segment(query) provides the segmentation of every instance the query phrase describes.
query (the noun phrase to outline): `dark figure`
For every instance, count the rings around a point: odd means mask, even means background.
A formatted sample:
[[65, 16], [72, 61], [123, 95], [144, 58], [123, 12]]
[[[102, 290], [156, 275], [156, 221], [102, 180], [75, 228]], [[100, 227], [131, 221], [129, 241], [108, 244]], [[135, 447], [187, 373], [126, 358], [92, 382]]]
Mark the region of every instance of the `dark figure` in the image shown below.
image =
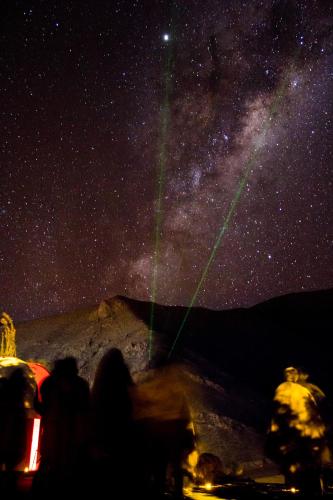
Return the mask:
[[3, 477], [1, 481], [0, 487], [7, 495], [11, 495], [16, 489], [16, 483], [17, 475], [14, 470], [25, 457], [27, 450], [27, 414], [28, 410], [25, 405], [25, 401], [29, 399], [29, 391], [31, 387], [22, 368], [15, 368], [8, 378], [1, 379], [1, 401], [0, 406], [1, 410], [0, 417], [0, 462], [3, 473]]
[[92, 389], [93, 448], [94, 472], [95, 477], [94, 482], [97, 489], [101, 492], [112, 487], [113, 494], [129, 494], [135, 482], [134, 477], [136, 463], [135, 456], [136, 447], [133, 426], [131, 391], [134, 385], [131, 375], [120, 350], [112, 347], [103, 357], [98, 365]]
[[285, 370], [285, 381], [276, 388], [274, 399], [273, 416], [268, 441], [268, 452], [271, 458], [279, 464], [284, 475], [286, 484], [290, 487], [296, 487], [303, 493], [313, 497], [322, 493], [321, 471], [324, 451], [326, 446], [325, 439], [326, 430], [317, 406], [315, 399], [308, 388], [299, 383], [299, 372], [295, 367], [290, 367]]
[[77, 492], [83, 480], [78, 481], [80, 470], [87, 467], [89, 448], [89, 385], [83, 378], [79, 377], [75, 358], [68, 357], [56, 361], [52, 374], [43, 381], [40, 391], [41, 403], [36, 402], [36, 406], [42, 417], [41, 424], [41, 462], [34, 486], [35, 494], [43, 494], [46, 490], [52, 497], [72, 490]]
[[299, 375], [297, 382], [308, 389], [314, 399], [318, 413], [325, 426], [325, 438], [322, 445], [321, 450], [322, 482], [322, 486], [324, 494], [328, 490], [327, 483], [330, 482], [328, 476], [330, 475], [331, 467], [330, 468], [332, 453], [332, 430], [331, 425], [333, 413], [328, 399], [323, 391], [317, 385], [312, 383], [309, 379], [309, 374], [302, 368], [297, 368]]
[[138, 386], [135, 409], [135, 418], [142, 437], [142, 459], [146, 468], [143, 472], [146, 479], [149, 498], [157, 499], [163, 496], [166, 491], [172, 492], [174, 498], [183, 498], [183, 488], [184, 470], [183, 466], [194, 447], [194, 437], [191, 425], [190, 411], [181, 382], [181, 370], [174, 366], [165, 366], [151, 372], [149, 378]]

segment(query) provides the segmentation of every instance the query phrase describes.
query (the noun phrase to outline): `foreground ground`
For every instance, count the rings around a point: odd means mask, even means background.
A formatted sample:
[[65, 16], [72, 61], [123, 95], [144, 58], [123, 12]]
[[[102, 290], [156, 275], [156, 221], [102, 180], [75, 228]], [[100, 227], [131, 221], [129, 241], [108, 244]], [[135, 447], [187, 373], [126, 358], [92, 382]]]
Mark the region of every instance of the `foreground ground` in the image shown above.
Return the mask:
[[[279, 483], [279, 478], [274, 477], [273, 480], [278, 482], [261, 482], [253, 481], [238, 483], [232, 482], [218, 486], [212, 486], [210, 490], [200, 487], [191, 487], [184, 490], [184, 500], [241, 500], [245, 499], [252, 500], [261, 499], [274, 500], [278, 500], [294, 498], [300, 498], [314, 499], [314, 495], [302, 495], [297, 490], [291, 489], [287, 489], [284, 484]], [[19, 491], [15, 494], [10, 494], [10, 499], [17, 498], [24, 500], [34, 500], [30, 490], [31, 482], [31, 478], [26, 477], [21, 483]], [[328, 485], [326, 493], [319, 498], [333, 498], [333, 485]], [[123, 499], [118, 497], [116, 498], [112, 496], [112, 490], [108, 494], [109, 498], [116, 500], [129, 500], [125, 492]], [[166, 495], [163, 499], [159, 498], [149, 500], [174, 500], [171, 495]], [[3, 491], [0, 494], [0, 498], [8, 497], [7, 493]], [[67, 498], [65, 491], [62, 500]]]

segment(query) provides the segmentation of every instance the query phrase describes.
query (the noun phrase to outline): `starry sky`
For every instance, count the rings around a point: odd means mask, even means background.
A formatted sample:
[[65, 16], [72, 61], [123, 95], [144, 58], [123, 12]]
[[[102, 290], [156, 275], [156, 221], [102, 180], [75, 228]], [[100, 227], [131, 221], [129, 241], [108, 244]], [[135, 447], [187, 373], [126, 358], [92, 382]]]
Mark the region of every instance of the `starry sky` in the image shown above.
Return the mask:
[[1, 154], [0, 255], [1, 277], [0, 304], [15, 320], [30, 319], [72, 310], [118, 294], [165, 304], [188, 305], [197, 288], [196, 305], [217, 309], [248, 306], [285, 293], [333, 287], [333, 135], [332, 131], [333, 83], [333, 3], [329, 0], [190, 0], [36, 1], [4, 0], [0, 7]]

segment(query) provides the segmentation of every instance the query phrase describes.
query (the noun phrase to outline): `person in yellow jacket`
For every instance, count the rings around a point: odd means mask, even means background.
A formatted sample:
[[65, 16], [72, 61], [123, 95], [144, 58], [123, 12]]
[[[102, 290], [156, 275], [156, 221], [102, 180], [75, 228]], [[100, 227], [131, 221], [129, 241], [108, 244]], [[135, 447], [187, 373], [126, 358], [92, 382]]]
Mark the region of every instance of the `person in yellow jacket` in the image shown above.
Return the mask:
[[284, 475], [286, 484], [291, 487], [295, 487], [308, 494], [320, 494], [322, 490], [321, 478], [322, 458], [326, 444], [325, 439], [326, 428], [320, 414], [317, 403], [309, 388], [301, 384], [299, 378], [299, 371], [294, 367], [289, 367], [284, 370], [285, 381], [279, 385], [275, 391], [273, 402], [273, 416], [269, 434], [271, 458], [275, 459], [279, 464]]

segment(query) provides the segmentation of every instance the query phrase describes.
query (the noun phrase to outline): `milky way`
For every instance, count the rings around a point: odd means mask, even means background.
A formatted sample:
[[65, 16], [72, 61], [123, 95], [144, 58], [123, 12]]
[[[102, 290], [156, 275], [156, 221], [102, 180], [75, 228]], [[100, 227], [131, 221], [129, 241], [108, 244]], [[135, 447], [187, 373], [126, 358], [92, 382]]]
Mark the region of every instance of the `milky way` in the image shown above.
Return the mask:
[[[196, 305], [218, 309], [246, 306], [286, 293], [333, 287], [333, 146], [332, 117], [333, 73], [333, 6], [331, 1], [137, 1], [101, 2], [4, 2], [1, 7], [1, 172], [1, 307], [19, 320], [71, 310], [117, 294], [168, 304], [189, 304], [206, 267], [206, 274], [196, 298]], [[151, 288], [155, 268], [156, 290]], [[160, 236], [156, 245], [156, 222]]]

